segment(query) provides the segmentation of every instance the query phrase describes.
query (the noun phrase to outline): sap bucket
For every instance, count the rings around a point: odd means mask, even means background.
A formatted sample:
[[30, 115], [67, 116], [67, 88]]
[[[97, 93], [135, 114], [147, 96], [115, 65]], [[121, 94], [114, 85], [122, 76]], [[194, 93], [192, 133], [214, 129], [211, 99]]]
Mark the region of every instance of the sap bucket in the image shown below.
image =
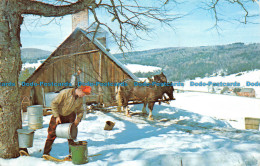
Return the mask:
[[33, 130], [40, 129], [41, 129], [43, 124], [43, 106], [41, 105], [34, 105], [27, 107], [28, 115], [28, 125], [30, 129], [35, 129]]
[[56, 130], [56, 135], [57, 137], [71, 139], [75, 140], [77, 137], [78, 129], [77, 131], [77, 126], [73, 123], [63, 123], [65, 124], [61, 124], [57, 125]]
[[80, 142], [75, 142], [70, 145], [71, 152], [72, 156], [72, 160], [73, 164], [78, 164], [76, 165], [83, 164], [84, 164], [88, 162], [88, 155], [87, 142], [85, 141], [78, 141]]
[[19, 148], [28, 148], [33, 146], [34, 130], [30, 129], [18, 129], [17, 132], [18, 132], [18, 136]]
[[106, 121], [106, 123], [104, 129], [105, 130], [112, 130], [115, 124], [114, 122], [110, 121]]

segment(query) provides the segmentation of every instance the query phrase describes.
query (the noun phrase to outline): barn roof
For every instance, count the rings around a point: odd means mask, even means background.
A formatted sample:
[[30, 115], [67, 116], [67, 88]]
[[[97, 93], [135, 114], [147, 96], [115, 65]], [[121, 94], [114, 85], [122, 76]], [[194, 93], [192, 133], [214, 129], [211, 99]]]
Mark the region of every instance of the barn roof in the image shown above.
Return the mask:
[[[55, 57], [55, 54], [64, 43], [75, 36], [76, 36], [76, 34], [80, 33], [85, 36], [91, 41], [93, 36], [80, 28], [76, 28], [63, 42], [60, 46], [58, 46], [54, 52], [40, 65], [34, 72], [25, 82], [30, 81], [30, 80], [41, 68], [45, 66], [45, 64], [52, 60], [53, 57]], [[93, 41], [94, 45], [98, 47], [98, 49], [99, 49], [114, 62], [126, 73], [133, 79], [137, 81], [139, 81], [139, 78], [137, 77], [127, 68], [116, 58], [109, 52], [106, 49], [96, 38]]]
[[[135, 80], [138, 81], [139, 81], [139, 78], [137, 77], [127, 68], [116, 58], [109, 52], [107, 50], [97, 39], [94, 39], [93, 43], [100, 49], [112, 60], [121, 68], [131, 77]], [[85, 31], [80, 28], [75, 29], [78, 30], [82, 32], [89, 40], [93, 40], [92, 39], [93, 36], [89, 34]]]

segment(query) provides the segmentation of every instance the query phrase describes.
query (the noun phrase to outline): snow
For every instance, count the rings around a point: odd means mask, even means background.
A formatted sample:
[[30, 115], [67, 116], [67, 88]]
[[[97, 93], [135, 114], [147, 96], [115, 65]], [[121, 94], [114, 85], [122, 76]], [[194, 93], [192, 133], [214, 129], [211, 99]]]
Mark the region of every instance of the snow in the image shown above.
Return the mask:
[[[255, 82], [260, 82], [260, 70], [253, 70], [255, 71], [241, 72], [240, 76], [232, 75], [224, 77], [220, 76], [200, 78], [185, 81], [185, 87], [176, 87], [186, 90], [199, 91], [201, 92], [192, 92], [178, 93], [174, 95], [176, 100], [170, 102], [170, 105], [164, 104], [158, 105], [156, 104], [153, 111], [155, 121], [149, 121], [146, 117], [140, 115], [142, 108], [141, 104], [130, 107], [131, 111], [136, 113], [131, 118], [127, 117], [122, 113], [111, 112], [107, 113], [96, 111], [86, 114], [86, 118], [78, 125], [78, 140], [84, 140], [88, 142], [88, 151], [89, 155], [101, 154], [99, 156], [89, 157], [89, 163], [83, 165], [96, 166], [110, 165], [123, 166], [133, 165], [138, 166], [200, 166], [256, 166], [260, 165], [260, 132], [256, 130], [245, 130], [245, 117], [251, 117], [260, 118], [260, 100], [256, 98], [250, 98], [217, 94], [203, 93], [208, 91], [209, 86], [190, 86], [190, 81], [199, 82], [239, 82], [242, 87], [246, 87], [246, 81]], [[48, 124], [51, 116], [44, 116], [43, 128], [35, 131], [34, 142], [34, 146], [28, 149], [31, 157], [24, 156], [14, 159], [0, 159], [0, 166], [31, 166], [38, 165], [42, 166], [73, 165], [72, 162], [57, 163], [45, 160], [41, 158], [47, 134]], [[51, 153], [54, 157], [62, 158], [68, 155], [68, 144], [66, 139], [60, 138], [56, 138]], [[162, 69], [158, 67], [133, 64], [127, 64], [126, 66], [132, 72], [152, 72]], [[104, 127], [107, 120], [115, 122], [115, 127], [110, 131], [105, 131]], [[40, 61], [34, 64], [24, 64], [23, 67], [39, 67]], [[260, 97], [260, 86], [253, 87], [256, 91], [256, 97]], [[26, 115], [24, 117], [23, 127], [27, 128], [28, 121]]]
[[[132, 165], [139, 166], [182, 166], [223, 166], [255, 166], [260, 165], [260, 132], [256, 130], [244, 130], [244, 117], [250, 116], [259, 117], [260, 104], [258, 99], [235, 96], [231, 96], [196, 92], [175, 93], [176, 100], [172, 102], [168, 105], [164, 103], [160, 105], [156, 104], [153, 111], [154, 121], [147, 120], [147, 116], [141, 116], [142, 104], [136, 105], [130, 107], [132, 113], [134, 113], [131, 118], [127, 117], [122, 113], [112, 112], [107, 113], [96, 111], [86, 114], [86, 118], [78, 125], [79, 134], [77, 140], [88, 140], [88, 151], [89, 155], [101, 154], [99, 156], [89, 157], [89, 163], [83, 165], [96, 166], [111, 166], [109, 165], [124, 166]], [[51, 116], [44, 116], [43, 128], [35, 131], [34, 146], [28, 149], [31, 156], [12, 159], [0, 159], [0, 166], [32, 166], [36, 165], [45, 166], [56, 166], [60, 165], [69, 166], [74, 163], [67, 161], [61, 164], [45, 160], [41, 158], [43, 149], [47, 135], [48, 124]], [[54, 157], [62, 158], [68, 155], [68, 144], [66, 139], [60, 138], [56, 138], [51, 153]], [[115, 122], [114, 130], [108, 131], [104, 131], [105, 122], [108, 120]], [[22, 126], [26, 129], [28, 122], [26, 116]]]
[[[237, 76], [238, 74], [238, 73], [227, 76], [217, 76], [213, 77], [197, 78], [193, 80], [188, 80], [184, 82], [184, 87], [179, 87], [179, 89], [197, 91], [208, 92], [209, 88], [208, 86], [190, 86], [190, 82], [194, 82], [198, 83], [202, 82], [203, 83], [207, 83], [210, 81], [214, 83], [220, 83], [218, 82], [229, 83], [233, 83], [235, 82], [240, 83], [240, 87], [249, 88], [254, 88], [256, 92], [256, 97], [259, 98], [260, 96], [260, 70], [252, 70], [254, 71], [241, 72], [241, 75]], [[259, 86], [246, 86], [246, 83], [247, 81], [253, 83], [259, 82]]]
[[37, 60], [37, 63], [27, 63], [29, 62], [22, 64], [22, 70], [26, 69], [27, 68], [33, 68], [37, 69], [42, 63], [43, 61], [44, 63], [45, 59], [40, 59], [42, 60]]
[[154, 66], [150, 66], [137, 64], [126, 64], [125, 66], [133, 73], [141, 72], [144, 73], [152, 72], [160, 70], [162, 70], [162, 68]]

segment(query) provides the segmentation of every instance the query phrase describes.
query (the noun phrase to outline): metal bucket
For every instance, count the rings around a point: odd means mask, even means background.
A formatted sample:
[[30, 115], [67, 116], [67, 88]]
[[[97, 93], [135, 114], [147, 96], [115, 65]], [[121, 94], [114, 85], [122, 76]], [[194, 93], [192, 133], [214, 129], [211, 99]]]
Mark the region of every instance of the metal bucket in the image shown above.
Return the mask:
[[88, 155], [87, 142], [85, 141], [78, 141], [80, 142], [75, 142], [72, 144], [70, 146], [72, 157], [72, 163], [75, 164], [84, 164], [88, 162]]
[[61, 124], [57, 125], [56, 130], [56, 135], [57, 137], [71, 139], [75, 140], [77, 137], [77, 131], [78, 133], [77, 126], [73, 123], [63, 123], [65, 124]]
[[104, 129], [105, 130], [112, 130], [115, 124], [114, 122], [110, 121], [106, 121], [106, 123]]
[[28, 148], [33, 146], [34, 130], [30, 129], [17, 129], [18, 135], [19, 148]]
[[35, 129], [33, 130], [40, 129], [42, 128], [43, 120], [43, 106], [41, 105], [33, 105], [28, 107], [27, 106], [28, 116], [28, 125], [30, 129]]

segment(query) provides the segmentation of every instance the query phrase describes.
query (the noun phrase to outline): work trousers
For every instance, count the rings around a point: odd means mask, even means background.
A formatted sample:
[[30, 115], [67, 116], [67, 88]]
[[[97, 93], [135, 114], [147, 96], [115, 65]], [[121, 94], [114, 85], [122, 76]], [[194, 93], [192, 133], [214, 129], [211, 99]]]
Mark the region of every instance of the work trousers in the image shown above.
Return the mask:
[[[48, 130], [48, 134], [45, 145], [43, 154], [45, 154], [49, 155], [50, 151], [51, 151], [52, 145], [56, 137], [56, 128], [57, 126], [56, 121], [56, 117], [52, 116], [50, 121]], [[66, 116], [61, 116], [60, 114], [61, 123], [73, 123], [75, 121], [76, 117], [76, 116], [75, 112], [71, 113], [70, 115]], [[71, 139], [68, 139], [69, 146], [70, 145], [75, 142]], [[70, 151], [70, 147], [69, 149], [69, 153], [71, 153]]]

